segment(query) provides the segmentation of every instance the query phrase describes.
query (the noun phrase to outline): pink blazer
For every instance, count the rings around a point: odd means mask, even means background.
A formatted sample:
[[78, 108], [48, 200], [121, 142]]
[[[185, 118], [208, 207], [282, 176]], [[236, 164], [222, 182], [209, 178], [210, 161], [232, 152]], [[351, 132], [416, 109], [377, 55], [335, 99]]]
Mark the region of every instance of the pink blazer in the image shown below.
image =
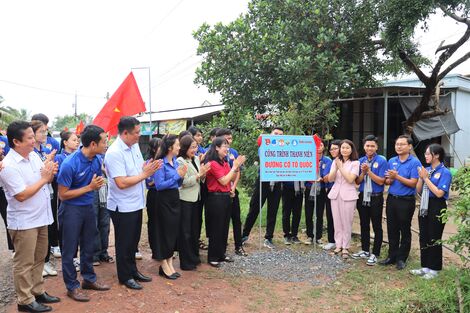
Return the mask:
[[[348, 183], [336, 166], [336, 163], [333, 161], [330, 172], [336, 171], [336, 175], [333, 187], [331, 189], [328, 195], [328, 199], [336, 200], [339, 194], [343, 200], [349, 201], [358, 200], [358, 191], [356, 190], [356, 186], [355, 182], [351, 183]], [[343, 168], [357, 176], [359, 175], [359, 165], [360, 165], [359, 161], [352, 161], [348, 160], [343, 164]]]

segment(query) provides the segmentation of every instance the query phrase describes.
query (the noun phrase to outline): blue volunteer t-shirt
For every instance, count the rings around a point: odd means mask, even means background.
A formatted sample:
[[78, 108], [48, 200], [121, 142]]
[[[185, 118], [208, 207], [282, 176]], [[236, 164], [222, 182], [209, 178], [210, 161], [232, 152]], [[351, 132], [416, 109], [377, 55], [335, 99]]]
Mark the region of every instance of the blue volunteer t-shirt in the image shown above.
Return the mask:
[[[399, 175], [403, 177], [408, 179], [415, 178], [419, 178], [418, 168], [422, 166], [420, 162], [416, 157], [410, 155], [405, 161], [401, 162], [398, 156], [391, 158], [388, 162], [388, 170], [397, 170]], [[395, 179], [388, 190], [389, 194], [397, 196], [413, 196], [416, 192], [416, 188], [411, 188], [403, 184], [396, 179]]]
[[47, 156], [47, 155], [51, 153], [51, 150], [44, 146], [40, 145], [40, 149], [39, 150], [35, 148], [34, 147], [34, 152], [40, 157], [42, 161], [45, 161]]
[[5, 136], [0, 136], [0, 145], [3, 149], [3, 154], [5, 157], [8, 153], [10, 149], [8, 142], [8, 138]]
[[[385, 171], [387, 170], [388, 164], [386, 159], [384, 156], [375, 154], [372, 158], [370, 164], [371, 162], [371, 165], [370, 170], [376, 175], [383, 178], [385, 175]], [[371, 180], [372, 188], [372, 192], [375, 193], [383, 192], [384, 188], [384, 185], [380, 185]], [[364, 164], [368, 161], [368, 157], [364, 156], [359, 159], [360, 165]], [[359, 187], [359, 191], [362, 192], [364, 191], [365, 180], [365, 176]], [[360, 175], [361, 173], [361, 168], [359, 173]]]
[[196, 155], [197, 156], [204, 154], [206, 151], [206, 149], [200, 145], [198, 145]]
[[172, 160], [173, 165], [171, 165], [166, 157], [164, 157], [162, 166], [158, 169], [152, 177], [155, 185], [156, 190], [160, 191], [164, 190], [177, 189], [182, 185], [183, 179], [179, 175], [177, 170], [179, 165], [175, 156]]
[[[449, 196], [449, 191], [452, 180], [452, 176], [449, 170], [445, 167], [443, 163], [442, 163], [437, 166], [435, 171], [431, 177], [430, 178], [431, 182], [439, 189], [445, 192], [443, 198], [447, 200]], [[430, 198], [437, 198], [437, 196], [430, 190], [429, 189], [430, 193], [429, 194]], [[427, 167], [428, 173], [431, 169], [431, 167]]]
[[230, 166], [231, 169], [233, 167], [233, 163], [234, 161], [239, 155], [238, 151], [230, 147], [227, 154], [226, 159]]
[[[58, 184], [67, 187], [72, 190], [78, 189], [89, 185], [95, 173], [98, 176], [102, 176], [101, 165], [101, 160], [97, 155], [90, 160], [84, 155], [80, 149], [72, 154], [63, 161], [57, 179]], [[92, 205], [94, 200], [94, 191], [90, 191], [78, 197], [63, 201], [64, 203], [81, 206]]]
[[60, 147], [60, 145], [58, 141], [54, 138], [53, 137], [47, 136], [46, 143], [45, 145], [50, 151], [55, 150], [59, 153]]
[[[331, 169], [332, 163], [333, 165], [333, 160], [330, 158], [325, 156], [322, 159], [324, 163], [322, 164], [320, 164], [320, 168], [323, 174], [322, 173], [322, 177], [328, 175]], [[334, 180], [333, 182], [323, 183], [322, 181], [321, 185], [322, 184], [321, 186], [325, 188], [331, 189], [334, 184]]]
[[[325, 156], [320, 157], [319, 168], [319, 174], [322, 178], [323, 177], [329, 174], [329, 172], [331, 165], [332, 161], [329, 157]], [[321, 182], [321, 188], [329, 188], [334, 184], [330, 183], [327, 183]], [[312, 184], [312, 182], [311, 181], [308, 181], [304, 183], [306, 188], [311, 188]]]

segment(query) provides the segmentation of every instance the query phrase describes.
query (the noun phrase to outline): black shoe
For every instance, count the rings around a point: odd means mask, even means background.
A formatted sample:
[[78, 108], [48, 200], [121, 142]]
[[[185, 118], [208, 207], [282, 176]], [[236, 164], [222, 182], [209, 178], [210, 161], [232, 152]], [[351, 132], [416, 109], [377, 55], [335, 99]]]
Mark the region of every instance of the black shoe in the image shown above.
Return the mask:
[[134, 279], [130, 279], [122, 283], [123, 284], [129, 289], [140, 290], [144, 288], [137, 282]]
[[134, 280], [138, 281], [139, 282], [151, 282], [152, 280], [152, 278], [144, 275], [138, 271], [137, 270], [136, 274], [133, 275]]
[[41, 295], [39, 295], [35, 297], [36, 301], [40, 303], [55, 303], [60, 302], [60, 298], [54, 296], [50, 296], [47, 292], [45, 292]]
[[33, 301], [33, 302], [27, 305], [18, 305], [17, 307], [19, 312], [47, 312], [52, 311], [52, 307], [36, 302], [38, 301]]
[[383, 265], [383, 266], [395, 264], [395, 261], [390, 258], [387, 258], [378, 262], [380, 264], [378, 265]]
[[160, 266], [159, 269], [159, 275], [166, 278], [167, 279], [174, 280], [178, 278], [178, 277], [174, 275], [176, 274], [167, 275], [163, 270], [162, 266]]
[[182, 276], [181, 275], [179, 272], [176, 272], [172, 274], [174, 275], [174, 276], [178, 278]]
[[400, 260], [398, 260], [396, 266], [397, 270], [402, 270], [406, 267], [406, 263], [404, 261]]

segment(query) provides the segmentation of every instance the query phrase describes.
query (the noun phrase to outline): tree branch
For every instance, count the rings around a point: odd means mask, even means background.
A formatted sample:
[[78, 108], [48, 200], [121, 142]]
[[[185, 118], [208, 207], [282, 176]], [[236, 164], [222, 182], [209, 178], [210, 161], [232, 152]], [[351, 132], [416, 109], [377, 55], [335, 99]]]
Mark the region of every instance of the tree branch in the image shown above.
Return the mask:
[[421, 70], [409, 57], [404, 50], [399, 50], [399, 56], [401, 60], [405, 63], [408, 68], [414, 72], [423, 83], [427, 86], [429, 82], [429, 77], [426, 76]]
[[436, 110], [426, 111], [421, 114], [420, 119], [420, 120], [427, 119], [438, 116], [444, 115], [448, 113], [449, 111], [449, 109], [447, 108], [444, 110]]
[[438, 75], [438, 81], [442, 80], [449, 72], [459, 65], [465, 61], [470, 58], [470, 52], [469, 52], [463, 56], [459, 59], [450, 65], [442, 72]]
[[461, 23], [464, 23], [470, 26], [470, 19], [463, 17], [459, 16], [452, 12], [447, 10], [447, 8], [442, 5], [439, 5], [439, 8], [447, 15], [457, 21]]
[[[431, 75], [431, 77], [433, 77], [440, 77], [441, 80], [444, 76], [440, 75], [439, 73], [441, 68], [444, 64], [462, 45], [469, 40], [470, 36], [470, 26], [469, 24], [466, 31], [463, 35], [457, 42], [452, 45], [447, 45], [449, 46], [444, 53], [441, 54], [435, 66]], [[445, 70], [446, 74], [450, 71]], [[436, 82], [437, 81], [439, 81], [439, 78], [437, 78]], [[462, 62], [466, 60], [465, 58]], [[458, 66], [461, 62], [457, 64]], [[453, 68], [456, 66], [452, 67]]]

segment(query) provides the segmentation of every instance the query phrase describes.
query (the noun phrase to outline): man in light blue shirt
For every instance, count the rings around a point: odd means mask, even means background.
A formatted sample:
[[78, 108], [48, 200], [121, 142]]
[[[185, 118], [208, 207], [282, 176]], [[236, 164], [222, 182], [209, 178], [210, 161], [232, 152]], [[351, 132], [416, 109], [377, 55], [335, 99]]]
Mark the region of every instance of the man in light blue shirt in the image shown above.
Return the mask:
[[114, 227], [116, 252], [116, 263], [119, 282], [131, 289], [143, 289], [137, 281], [144, 282], [152, 281], [151, 278], [143, 275], [137, 270], [135, 257], [141, 233], [142, 215], [142, 210], [145, 206], [145, 179], [153, 175], [161, 165], [161, 161], [152, 161], [145, 164], [138, 144], [140, 136], [140, 122], [135, 117], [123, 116], [118, 125], [119, 134], [116, 140], [107, 150], [105, 158], [105, 165], [108, 175], [108, 191], [107, 208], [110, 212]]

